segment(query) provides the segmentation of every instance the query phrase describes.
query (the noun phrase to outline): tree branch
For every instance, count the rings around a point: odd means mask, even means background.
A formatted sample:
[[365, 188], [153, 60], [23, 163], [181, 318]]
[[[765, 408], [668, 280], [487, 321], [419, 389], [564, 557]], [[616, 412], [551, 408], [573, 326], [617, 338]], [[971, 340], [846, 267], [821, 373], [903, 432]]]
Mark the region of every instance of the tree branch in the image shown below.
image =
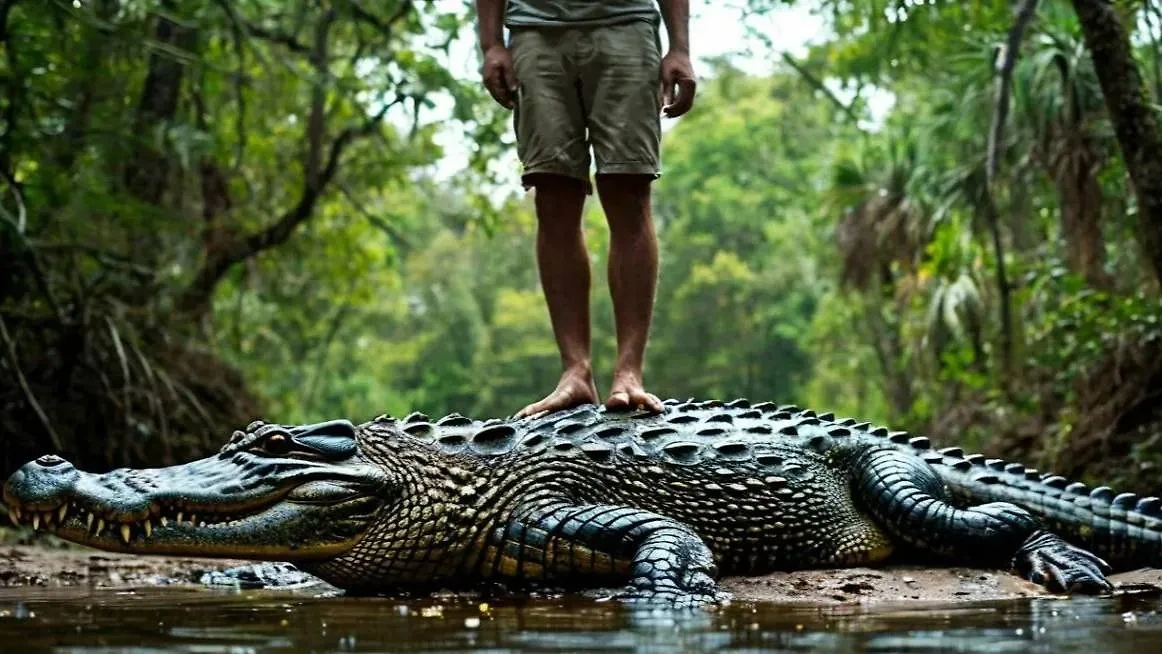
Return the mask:
[[345, 184], [339, 184], [338, 188], [356, 211], [375, 227], [381, 231], [399, 247], [406, 251], [411, 250], [413, 246], [400, 230], [380, 217], [373, 214], [359, 201]]
[[205, 310], [215, 287], [232, 267], [262, 252], [285, 242], [298, 226], [310, 218], [319, 199], [337, 173], [345, 149], [357, 140], [373, 134], [388, 111], [404, 100], [405, 96], [399, 96], [361, 124], [347, 127], [331, 143], [326, 160], [314, 185], [304, 182], [303, 190], [298, 201], [273, 224], [258, 232], [232, 242], [213, 252], [208, 252], [205, 261], [192, 282], [180, 295], [177, 305], [180, 310], [198, 313]]
[[253, 36], [263, 39], [267, 41], [285, 46], [291, 51], [300, 54], [307, 54], [311, 52], [310, 48], [296, 39], [297, 38], [293, 35], [278, 31], [266, 29], [255, 23], [248, 21], [244, 23], [247, 32]]
[[326, 93], [330, 77], [328, 68], [329, 46], [328, 46], [330, 30], [337, 16], [333, 9], [328, 9], [316, 23], [314, 43], [310, 57], [314, 71], [314, 78], [311, 90], [311, 103], [307, 123], [306, 181], [308, 186], [316, 186], [318, 182], [320, 159], [322, 152], [322, 142], [325, 130], [326, 106]]
[[814, 88], [822, 93], [838, 108], [847, 116], [852, 123], [858, 123], [859, 117], [855, 113], [852, 107], [843, 103], [825, 84], [799, 63], [787, 52], [782, 52], [781, 57], [786, 63], [802, 76], [805, 81]]
[[1022, 0], [1015, 10], [1015, 20], [1009, 32], [1007, 41], [1001, 56], [993, 118], [987, 148], [986, 171], [987, 183], [991, 185], [995, 177], [1003, 134], [1009, 108], [1013, 76], [1020, 46], [1023, 40], [1024, 35], [1035, 16], [1038, 0]]
[[20, 367], [14, 344], [10, 336], [2, 316], [0, 316], [0, 334], [5, 346], [5, 354], [12, 368], [13, 374], [24, 394], [26, 400], [37, 415], [48, 435], [54, 447], [58, 452], [62, 452], [64, 448], [61, 439], [55, 431], [48, 417], [37, 400]]
[[358, 20], [372, 25], [386, 37], [390, 37], [396, 24], [409, 13], [414, 7], [413, 0], [404, 0], [393, 14], [385, 21], [384, 21], [365, 9], [355, 0], [351, 0], [350, 5], [353, 16]]

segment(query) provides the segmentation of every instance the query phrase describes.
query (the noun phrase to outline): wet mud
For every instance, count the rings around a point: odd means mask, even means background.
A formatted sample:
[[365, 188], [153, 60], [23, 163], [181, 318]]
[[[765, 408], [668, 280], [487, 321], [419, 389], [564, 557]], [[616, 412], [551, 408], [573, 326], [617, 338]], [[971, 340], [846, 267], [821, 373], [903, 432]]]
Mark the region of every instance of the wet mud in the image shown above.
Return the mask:
[[[879, 602], [939, 602], [1005, 600], [1054, 596], [1043, 588], [1023, 580], [1008, 571], [950, 567], [888, 566], [880, 568], [829, 569], [778, 573], [763, 576], [726, 578], [721, 581], [723, 588], [731, 593], [735, 601], [754, 602], [800, 603], [814, 605], [865, 604]], [[142, 556], [112, 553], [77, 547], [57, 547], [15, 544], [0, 546], [0, 587], [61, 587], [80, 586], [102, 588], [185, 585], [202, 586], [204, 576], [229, 567], [245, 565], [246, 561], [186, 557]], [[1140, 593], [1162, 588], [1162, 570], [1148, 569], [1114, 575], [1110, 578], [1118, 589]]]

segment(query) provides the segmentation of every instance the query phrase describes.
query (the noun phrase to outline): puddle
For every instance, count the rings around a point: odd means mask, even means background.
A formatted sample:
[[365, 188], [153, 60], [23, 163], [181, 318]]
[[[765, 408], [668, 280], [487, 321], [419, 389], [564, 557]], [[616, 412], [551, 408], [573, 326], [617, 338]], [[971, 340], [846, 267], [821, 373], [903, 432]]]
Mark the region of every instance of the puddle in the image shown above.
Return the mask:
[[570, 597], [487, 603], [461, 597], [409, 599], [339, 597], [321, 590], [275, 591], [215, 590], [190, 585], [128, 588], [61, 587], [0, 589], [0, 643], [5, 651], [102, 652], [450, 652], [457, 651], [684, 652], [826, 651], [855, 652], [1129, 652], [1162, 651], [1162, 599], [1145, 597], [1051, 599], [1041, 598], [983, 602], [808, 606], [761, 602], [737, 602], [709, 613], [633, 612], [620, 605]]

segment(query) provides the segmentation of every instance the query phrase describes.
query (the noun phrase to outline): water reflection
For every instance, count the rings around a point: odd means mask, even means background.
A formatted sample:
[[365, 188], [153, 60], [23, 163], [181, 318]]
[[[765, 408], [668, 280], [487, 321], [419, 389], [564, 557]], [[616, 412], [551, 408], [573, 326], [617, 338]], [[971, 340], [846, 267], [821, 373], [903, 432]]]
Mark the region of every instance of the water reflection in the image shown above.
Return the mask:
[[901, 604], [866, 607], [813, 607], [739, 603], [708, 614], [629, 611], [618, 605], [573, 598], [483, 603], [478, 599], [450, 598], [403, 601], [383, 598], [348, 598], [309, 590], [292, 592], [207, 590], [193, 587], [152, 587], [129, 591], [76, 588], [0, 590], [0, 646], [6, 651], [108, 652], [117, 651], [254, 652], [329, 651], [448, 652], [452, 651], [697, 652], [811, 651], [872, 652], [958, 651], [963, 652], [1145, 652], [1162, 650], [1162, 600], [1127, 597], [1111, 599], [1036, 599], [1006, 602], [938, 605]]

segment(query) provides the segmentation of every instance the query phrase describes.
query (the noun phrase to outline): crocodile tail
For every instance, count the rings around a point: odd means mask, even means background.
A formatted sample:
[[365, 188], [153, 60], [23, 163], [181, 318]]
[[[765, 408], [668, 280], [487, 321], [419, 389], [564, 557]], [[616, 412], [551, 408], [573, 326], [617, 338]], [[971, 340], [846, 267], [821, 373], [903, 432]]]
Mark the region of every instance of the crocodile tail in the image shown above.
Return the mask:
[[1044, 473], [1019, 463], [986, 457], [981, 454], [967, 454], [959, 447], [932, 449], [927, 438], [911, 436], [904, 432], [890, 432], [882, 436], [897, 448], [908, 450], [922, 457], [935, 469], [957, 503], [971, 505], [993, 502], [1008, 502], [1022, 507], [1039, 517], [1047, 529], [1070, 542], [1095, 553], [1119, 570], [1147, 567], [1162, 567], [1162, 501], [1157, 497], [1142, 497], [1133, 493], [1119, 493], [1105, 486], [1093, 488], [1051, 473]]

